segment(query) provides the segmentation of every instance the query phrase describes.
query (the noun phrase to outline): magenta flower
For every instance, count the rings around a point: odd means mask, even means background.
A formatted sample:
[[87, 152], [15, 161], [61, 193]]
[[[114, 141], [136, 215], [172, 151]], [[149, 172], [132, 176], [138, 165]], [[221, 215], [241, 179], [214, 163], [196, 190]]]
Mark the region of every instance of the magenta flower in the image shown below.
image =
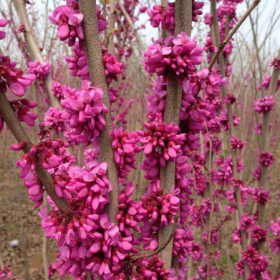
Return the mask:
[[15, 100], [11, 101], [11, 104], [20, 122], [24, 122], [29, 126], [34, 126], [35, 124], [35, 120], [37, 119], [38, 115], [30, 111], [30, 109], [37, 107], [38, 103], [34, 101], [29, 101], [26, 99], [22, 99], [20, 100]]
[[89, 144], [93, 137], [99, 136], [100, 132], [104, 129], [105, 125], [105, 120], [101, 113], [107, 113], [108, 111], [104, 104], [101, 101], [103, 96], [103, 92], [101, 88], [92, 87], [89, 82], [82, 81], [82, 88], [77, 91], [69, 97], [62, 100], [61, 103], [62, 105], [69, 114], [67, 116], [63, 115], [62, 117], [69, 117], [69, 121], [70, 127], [74, 129], [74, 135], [83, 135], [80, 138], [80, 142]]
[[201, 64], [202, 60], [202, 49], [197, 46], [196, 38], [192, 40], [183, 32], [176, 37], [169, 37], [164, 41], [164, 45], [161, 41], [158, 41], [153, 44], [149, 46], [146, 52], [144, 52], [144, 58], [143, 63], [146, 70], [150, 74], [154, 73], [159, 76], [163, 76], [167, 79], [172, 72], [177, 75], [180, 82], [182, 83], [183, 79], [189, 75], [196, 71], [195, 66]]
[[[8, 23], [9, 22], [5, 19], [0, 19], [0, 27], [5, 27]], [[1, 30], [0, 31], [0, 40], [1, 40], [5, 39], [6, 35], [6, 32]]]
[[262, 113], [273, 110], [273, 107], [275, 103], [274, 98], [273, 96], [266, 96], [263, 98], [261, 98], [254, 102], [255, 110], [256, 112], [261, 113]]
[[143, 150], [137, 144], [139, 140], [138, 135], [134, 132], [129, 133], [125, 131], [124, 131], [122, 127], [118, 129], [114, 129], [110, 134], [112, 138], [112, 145], [114, 152], [114, 158], [117, 165], [118, 173], [119, 178], [126, 178], [132, 168], [137, 170], [136, 161], [136, 154]]
[[246, 146], [246, 142], [243, 142], [234, 136], [233, 135], [230, 141], [231, 143], [231, 149], [234, 151], [245, 149], [243, 148]]
[[17, 96], [21, 97], [25, 94], [27, 87], [31, 85], [32, 83], [36, 78], [36, 76], [32, 74], [26, 75], [24, 75], [22, 70], [20, 68], [16, 68], [16, 62], [10, 61], [10, 57], [6, 57], [2, 55], [0, 55], [0, 89], [4, 92], [8, 91], [7, 90], [7, 86], [10, 88], [11, 92]]
[[145, 154], [148, 159], [148, 161], [152, 163], [152, 162], [157, 161], [163, 168], [166, 164], [166, 160], [174, 161], [178, 156], [182, 154], [181, 146], [186, 138], [185, 134], [177, 134], [179, 128], [172, 123], [168, 125], [161, 121], [155, 121], [151, 124], [145, 122], [144, 125], [148, 130], [144, 132], [142, 131], [138, 131], [138, 135], [140, 136], [140, 141], [143, 145]]
[[33, 61], [28, 62], [28, 66], [27, 70], [30, 74], [34, 74], [35, 75], [37, 80], [42, 81], [46, 80], [47, 76], [50, 74], [50, 70], [52, 66], [50, 64], [48, 61], [41, 63], [36, 59], [36, 60], [32, 62]]

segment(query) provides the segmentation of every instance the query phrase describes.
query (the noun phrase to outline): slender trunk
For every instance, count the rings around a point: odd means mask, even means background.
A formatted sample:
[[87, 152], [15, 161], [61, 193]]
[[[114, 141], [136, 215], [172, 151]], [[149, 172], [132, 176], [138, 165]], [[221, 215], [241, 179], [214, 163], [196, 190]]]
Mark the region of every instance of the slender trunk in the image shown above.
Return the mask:
[[[181, 104], [182, 94], [182, 86], [178, 84], [177, 79], [174, 73], [174, 76], [170, 77], [168, 86], [166, 102], [164, 114], [164, 122], [169, 125], [172, 121], [177, 126], [179, 121], [179, 116]], [[188, 0], [176, 0], [175, 7], [175, 35], [179, 34], [180, 32], [185, 31], [189, 37], [191, 36], [192, 12], [192, 1]], [[171, 191], [172, 186], [175, 186], [175, 162], [167, 162], [165, 167], [160, 169], [160, 180], [162, 189], [165, 194]], [[166, 247], [164, 250], [159, 253], [159, 256], [164, 262], [166, 270], [171, 268], [172, 257], [172, 253], [173, 239]], [[172, 224], [161, 228], [159, 232], [159, 244], [164, 244], [171, 233], [173, 229], [173, 225]]]
[[107, 81], [105, 76], [103, 63], [101, 46], [98, 33], [98, 27], [96, 13], [96, 0], [80, 0], [79, 2], [81, 13], [84, 13], [83, 27], [85, 38], [83, 42], [84, 44], [90, 76], [94, 86], [102, 87], [104, 95], [102, 101], [108, 109], [108, 113], [104, 115], [106, 125], [99, 138], [100, 150], [102, 161], [106, 162], [108, 166], [107, 172], [108, 178], [112, 186], [112, 190], [110, 193], [110, 202], [107, 208], [110, 221], [117, 224], [116, 216], [118, 212], [118, 178], [116, 166], [113, 155], [112, 142], [110, 135], [110, 133], [113, 129], [111, 113], [111, 107]]

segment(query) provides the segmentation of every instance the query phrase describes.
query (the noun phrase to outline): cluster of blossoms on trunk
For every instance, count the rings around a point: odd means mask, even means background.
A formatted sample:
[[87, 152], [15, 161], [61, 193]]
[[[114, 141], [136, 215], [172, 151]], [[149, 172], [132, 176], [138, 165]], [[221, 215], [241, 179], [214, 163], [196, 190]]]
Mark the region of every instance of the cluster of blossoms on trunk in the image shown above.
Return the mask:
[[[89, 67], [83, 42], [85, 35], [82, 27], [84, 16], [79, 9], [79, 1], [67, 0], [65, 5], [56, 7], [49, 19], [57, 28], [59, 40], [65, 41], [74, 53], [64, 58], [71, 76], [81, 79], [81, 88], [75, 88], [62, 84], [59, 79], [53, 81], [51, 87], [54, 96], [60, 102], [61, 108], [49, 107], [39, 127], [39, 144], [23, 142], [10, 146], [15, 151], [24, 150], [31, 144], [30, 148], [16, 164], [21, 170], [20, 176], [36, 209], [42, 205], [45, 188], [35, 171], [39, 162], [52, 178], [55, 195], [68, 203], [69, 211], [60, 210], [49, 195], [50, 212], [43, 206], [38, 214], [47, 238], [55, 239], [58, 246], [57, 262], [49, 266], [49, 277], [57, 273], [62, 277], [70, 273], [78, 280], [84, 280], [88, 271], [94, 280], [97, 275], [106, 280], [125, 280], [128, 274], [133, 279], [184, 280], [191, 261], [197, 265], [197, 275], [193, 279], [207, 279], [209, 275], [222, 279], [225, 273], [216, 263], [221, 259], [221, 252], [216, 245], [220, 241], [222, 227], [233, 215], [244, 209], [249, 198], [260, 208], [267, 205], [271, 193], [260, 184], [263, 170], [274, 163], [276, 157], [268, 151], [257, 151], [258, 165], [254, 173], [259, 185], [255, 187], [247, 186], [239, 177], [244, 166], [241, 157], [247, 143], [232, 134], [233, 128], [239, 125], [240, 117], [229, 112], [238, 101], [226, 80], [232, 74], [229, 60], [234, 44], [233, 40], [225, 47], [220, 58], [226, 61], [225, 70], [202, 68], [203, 53], [207, 54], [208, 63], [217, 49], [209, 32], [204, 46], [200, 47], [196, 39], [189, 36], [184, 32], [175, 35], [175, 2], [169, 3], [167, 7], [156, 5], [150, 10], [145, 7], [140, 8], [139, 13], [147, 12], [152, 27], [159, 27], [168, 32], [168, 36], [154, 41], [143, 53], [142, 63], [151, 89], [146, 96], [148, 114], [142, 130], [128, 132], [126, 116], [136, 100], [128, 100], [125, 95], [131, 85], [126, 79], [127, 65], [125, 61], [132, 53], [130, 42], [135, 37], [126, 18], [121, 16], [121, 8], [117, 5], [116, 21], [120, 27], [117, 31], [109, 31], [125, 41], [121, 47], [114, 43], [115, 55], [110, 53], [102, 42], [102, 59], [109, 97], [100, 87], [90, 82]], [[246, 275], [247, 279], [271, 279], [269, 260], [260, 247], [268, 240], [268, 232], [272, 233], [274, 239], [269, 241], [273, 254], [279, 254], [280, 242], [280, 220], [272, 221], [268, 229], [258, 222], [259, 209], [252, 213], [240, 213], [238, 224], [232, 233], [232, 241], [242, 247], [241, 257], [236, 264], [237, 275]], [[37, 60], [28, 62], [27, 75], [8, 57], [0, 55], [0, 90], [6, 93], [8, 89], [15, 95], [22, 98], [33, 81], [37, 80], [39, 87], [44, 88], [53, 68], [47, 60], [41, 63]], [[100, 150], [99, 142], [106, 125], [106, 115], [111, 109], [117, 117], [112, 118], [111, 145], [119, 183], [118, 206], [115, 222], [110, 221], [107, 209], [113, 189], [108, 175], [111, 171]], [[222, 0], [217, 9], [220, 39], [225, 40], [227, 28], [232, 29], [237, 21], [236, 8], [244, 0]], [[178, 123], [168, 123], [164, 121], [169, 85], [175, 81], [182, 94]], [[38, 104], [25, 98], [9, 102], [19, 121], [33, 127], [38, 116], [32, 111]], [[174, 227], [171, 238], [173, 259], [176, 265], [170, 269], [166, 269], [156, 250], [162, 250], [159, 238], [161, 229], [170, 226]], [[130, 179], [131, 170], [139, 168], [143, 169], [146, 185], [145, 192], [140, 199], [135, 199], [134, 192], [138, 186]], [[254, 109], [261, 117], [273, 110], [275, 103], [274, 96], [264, 96], [253, 103]], [[161, 170], [171, 163], [175, 165], [175, 182], [166, 193], [162, 186]], [[135, 24], [138, 19], [134, 14], [138, 1], [125, 1], [124, 7]], [[197, 22], [204, 3], [192, 0], [192, 21]], [[99, 35], [107, 29], [106, 19], [98, 8], [96, 13]], [[83, 163], [79, 164], [69, 150], [84, 147]], [[212, 224], [213, 215], [219, 212], [228, 215], [216, 225]], [[204, 14], [204, 23], [213, 28], [213, 14]], [[266, 75], [259, 89], [268, 90], [271, 76]], [[227, 153], [223, 151], [222, 136], [230, 134]], [[143, 152], [145, 157], [141, 166], [137, 166], [137, 156]], [[275, 58], [270, 65], [279, 70], [279, 61]], [[0, 113], [0, 132], [3, 128], [4, 120]], [[110, 108], [104, 104], [104, 98], [110, 99]], [[244, 246], [244, 236], [250, 240], [250, 245]], [[5, 27], [6, 21], [0, 19], [0, 27]], [[5, 33], [0, 30], [0, 39], [5, 39]], [[7, 268], [1, 275], [9, 277]], [[145, 255], [145, 251], [154, 251], [154, 254]], [[261, 123], [256, 129], [261, 133], [262, 129]], [[212, 253], [207, 252], [212, 246]], [[196, 236], [199, 229], [201, 234]]]

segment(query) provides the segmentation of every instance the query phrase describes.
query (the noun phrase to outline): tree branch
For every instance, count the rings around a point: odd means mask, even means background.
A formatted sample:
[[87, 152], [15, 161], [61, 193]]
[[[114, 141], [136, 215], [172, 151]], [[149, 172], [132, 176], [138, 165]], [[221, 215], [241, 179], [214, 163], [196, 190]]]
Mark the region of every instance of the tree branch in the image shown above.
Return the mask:
[[251, 13], [257, 6], [260, 2], [260, 0], [255, 0], [253, 3], [242, 17], [236, 25], [223, 42], [220, 43], [219, 48], [217, 52], [211, 62], [209, 66], [209, 70], [211, 70], [213, 67], [216, 61], [219, 57], [225, 47], [229, 42], [230, 40], [237, 31], [242, 24]]
[[[0, 90], [0, 111], [6, 123], [18, 142], [26, 142], [27, 144], [24, 150], [25, 154], [29, 152], [31, 148], [31, 142], [29, 138], [26, 134], [23, 128], [13, 110], [5, 94]], [[67, 212], [69, 208], [67, 201], [58, 197], [54, 189], [53, 180], [48, 171], [44, 169], [39, 159], [36, 164], [35, 171], [38, 177], [44, 186], [47, 192], [54, 202], [58, 208], [62, 211]]]
[[[27, 13], [24, 2], [24, 0], [13, 0], [13, 3], [19, 18], [19, 19], [24, 25], [25, 30], [24, 35], [26, 42], [27, 48], [29, 52], [30, 56], [32, 60], [33, 61], [37, 59], [40, 63], [43, 63], [43, 59], [42, 57], [40, 48], [36, 41], [31, 27], [29, 21]], [[51, 88], [52, 80], [50, 75], [48, 75], [48, 76], [45, 82], [46, 82], [46, 87], [50, 97], [52, 104], [57, 107], [61, 108], [61, 104], [55, 96], [53, 96]]]

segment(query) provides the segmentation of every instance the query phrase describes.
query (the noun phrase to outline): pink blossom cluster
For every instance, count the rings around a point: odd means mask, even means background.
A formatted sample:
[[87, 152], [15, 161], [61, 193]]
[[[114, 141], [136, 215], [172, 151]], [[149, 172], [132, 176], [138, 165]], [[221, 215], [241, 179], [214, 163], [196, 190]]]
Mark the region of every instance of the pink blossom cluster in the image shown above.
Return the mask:
[[181, 266], [185, 264], [188, 258], [188, 257], [187, 253], [191, 253], [193, 248], [193, 244], [195, 239], [195, 237], [192, 230], [190, 226], [187, 227], [179, 228], [178, 227], [175, 231], [174, 235], [173, 254], [174, 256], [178, 256], [179, 260], [179, 263]]
[[246, 142], [243, 142], [234, 136], [232, 136], [230, 141], [231, 143], [231, 149], [234, 151], [245, 149], [243, 148], [246, 146]]
[[[264, 77], [262, 82], [261, 85], [258, 85], [257, 88], [258, 89], [262, 88], [267, 91], [269, 88], [270, 83], [271, 79], [271, 76], [268, 74], [267, 73]], [[279, 79], [276, 87], [276, 91], [277, 93], [280, 88], [280, 81]]]
[[266, 167], [269, 167], [267, 166], [272, 165], [275, 160], [275, 156], [272, 154], [268, 152], [264, 152], [262, 151], [259, 156], [259, 160], [262, 165]]
[[169, 37], [163, 42], [159, 40], [150, 45], [144, 53], [144, 57], [143, 64], [146, 71], [150, 74], [154, 73], [158, 76], [162, 76], [168, 79], [173, 72], [181, 83], [183, 79], [187, 77], [196, 71], [196, 65], [201, 64], [202, 60], [202, 54], [203, 50], [199, 47], [197, 45], [196, 39], [191, 40], [186, 34], [187, 33], [182, 32], [175, 37]]
[[[0, 19], [0, 27], [5, 27], [8, 23], [9, 22], [5, 19]], [[6, 32], [1, 30], [0, 31], [0, 40], [1, 40], [5, 39], [6, 35]]]
[[257, 273], [261, 273], [266, 271], [268, 267], [268, 257], [259, 254], [255, 246], [253, 245], [249, 245], [246, 250], [242, 252], [242, 260], [238, 261], [236, 266], [237, 270], [240, 275], [244, 274], [244, 266], [245, 264], [249, 266], [251, 275], [256, 275]]
[[159, 77], [154, 81], [152, 91], [152, 95], [148, 95], [146, 96], [147, 102], [148, 115], [149, 121], [154, 121], [156, 118], [157, 114], [159, 114], [163, 115], [165, 105], [167, 90], [167, 83], [163, 81], [163, 79]]
[[10, 57], [6, 56], [0, 55], [0, 90], [4, 92], [7, 92], [7, 86], [11, 91], [11, 92], [17, 96], [21, 97], [25, 94], [27, 87], [31, 85], [32, 83], [36, 78], [36, 76], [32, 74], [24, 75], [23, 71], [19, 68], [15, 68], [17, 63], [10, 60]]
[[89, 80], [89, 72], [87, 64], [86, 57], [83, 45], [79, 42], [76, 42], [73, 47], [74, 54], [70, 57], [66, 56], [64, 58], [68, 64], [68, 68], [72, 76], [77, 76], [81, 78], [83, 80]]
[[141, 226], [140, 239], [143, 245], [143, 250], [153, 250], [157, 249], [159, 245], [158, 240], [158, 234], [159, 230], [162, 225], [167, 225], [175, 222], [174, 217], [178, 214], [179, 208], [179, 200], [178, 196], [180, 191], [179, 189], [174, 190], [173, 187], [171, 193], [167, 193], [164, 195], [162, 190], [160, 186], [160, 181], [158, 180], [150, 185], [148, 189], [148, 193], [143, 196], [141, 200], [142, 206], [146, 212], [143, 219], [143, 225]]
[[[50, 20], [52, 24], [58, 26], [57, 31], [58, 29], [58, 35], [61, 41], [68, 40], [68, 45], [72, 47], [75, 43], [77, 37], [79, 41], [84, 39], [84, 35], [82, 27], [83, 15], [79, 12], [79, 8], [78, 1], [68, 0], [66, 5], [60, 5], [53, 11], [52, 16], [49, 16], [49, 20]], [[100, 34], [106, 28], [106, 21], [102, 16], [100, 10], [97, 10], [98, 24]]]
[[7, 279], [16, 280], [20, 280], [17, 278], [12, 276], [11, 269], [9, 266], [5, 265], [2, 270], [1, 268], [0, 271], [0, 279], [3, 280]]
[[273, 96], [266, 96], [263, 98], [261, 98], [257, 100], [254, 102], [255, 110], [256, 112], [261, 113], [262, 113], [273, 110], [273, 106], [275, 105], [275, 101]]
[[105, 128], [105, 122], [104, 118], [102, 114], [106, 114], [108, 110], [102, 102], [103, 92], [101, 88], [91, 86], [90, 82], [82, 81], [82, 88], [78, 90], [72, 95], [62, 100], [61, 103], [63, 107], [68, 113], [69, 118], [68, 118], [70, 127], [75, 130], [72, 132], [76, 135], [80, 135], [79, 141], [82, 143], [90, 144], [93, 138], [99, 136], [101, 131]]
[[[156, 28], [157, 26], [158, 28], [161, 23], [161, 28], [162, 30], [166, 29], [169, 31], [170, 35], [174, 35], [175, 23], [175, 2], [170, 2], [166, 8], [160, 5], [154, 5], [152, 9], [147, 11], [151, 25]], [[192, 0], [192, 20], [193, 22], [197, 22], [198, 20], [197, 16], [202, 15], [202, 13], [201, 9], [204, 5], [204, 2], [200, 2], [198, 1]]]
[[192, 21], [194, 22], [198, 22], [198, 20], [197, 16], [201, 15], [204, 13], [200, 10], [203, 8], [204, 4], [204, 2], [203, 2], [192, 0]]
[[118, 77], [116, 77], [124, 71], [124, 67], [122, 63], [117, 60], [119, 59], [115, 56], [112, 56], [108, 51], [107, 49], [103, 49], [102, 51], [103, 55], [103, 62], [105, 70], [105, 74], [107, 79], [107, 83], [110, 84], [113, 80], [118, 81]]
[[146, 126], [147, 131], [138, 131], [138, 135], [140, 136], [140, 141], [143, 145], [144, 149], [144, 153], [148, 159], [143, 162], [142, 169], [146, 171], [145, 177], [150, 180], [157, 178], [159, 170], [159, 166], [165, 167], [167, 161], [175, 161], [177, 157], [182, 154], [181, 146], [183, 145], [183, 141], [187, 138], [185, 134], [176, 134], [179, 130], [179, 126], [174, 126], [174, 122], [168, 125], [163, 122], [159, 120], [152, 123], [153, 124], [144, 123], [145, 128]]
[[151, 22], [152, 27], [159, 27], [160, 24], [162, 30], [167, 29], [172, 36], [174, 34], [175, 26], [175, 2], [171, 2], [173, 3], [168, 3], [168, 5], [166, 8], [160, 5], [154, 5], [152, 9], [147, 11], [149, 18], [150, 24]]
[[149, 221], [153, 226], [157, 225], [158, 226], [166, 226], [171, 223], [174, 223], [174, 218], [177, 214], [179, 210], [179, 198], [176, 196], [180, 193], [179, 189], [173, 190], [172, 189], [172, 193], [168, 193], [164, 195], [162, 190], [159, 185], [158, 182], [152, 189], [152, 193], [145, 196], [142, 199], [143, 206], [146, 211], [146, 215], [145, 216], [144, 221]]
[[125, 132], [121, 126], [120, 128], [112, 130], [110, 133], [112, 140], [112, 145], [114, 153], [114, 159], [116, 163], [118, 172], [118, 176], [121, 178], [126, 178], [126, 177], [132, 169], [137, 169], [136, 162], [136, 154], [140, 152], [143, 149], [137, 145], [139, 138], [136, 132]]
[[271, 62], [270, 66], [272, 67], [273, 65], [274, 69], [278, 70], [279, 68], [280, 70], [280, 60], [275, 57], [274, 56], [274, 60]]
[[133, 262], [125, 268], [124, 272], [120, 273], [121, 274], [116, 275], [116, 280], [125, 280], [127, 275], [130, 275], [132, 280], [138, 280], [136, 279], [143, 280], [153, 279], [170, 280], [176, 280], [176, 277], [172, 277], [172, 271], [171, 271], [164, 269], [164, 263], [161, 259], [156, 256], [158, 255], [154, 255], [152, 258], [148, 259], [147, 258], [138, 260], [137, 261], [133, 263]]
[[[130, 231], [132, 230], [136, 232], [140, 232], [139, 224], [138, 223], [142, 221], [147, 212], [143, 207], [142, 202], [135, 203], [131, 198], [131, 197], [134, 191], [134, 187], [132, 183], [133, 182], [128, 182], [126, 188], [120, 192], [119, 197], [119, 211], [117, 215], [117, 218], [119, 225], [120, 232], [124, 232], [125, 236], [131, 236], [133, 233]], [[137, 241], [135, 239], [133, 244], [137, 245]]]
[[213, 23], [213, 15], [209, 13], [205, 13], [204, 16], [204, 22], [207, 26], [208, 24], [210, 28], [211, 27]]
[[217, 157], [215, 161], [217, 165], [221, 167], [220, 169], [212, 170], [212, 174], [213, 178], [217, 183], [218, 185], [222, 185], [224, 184], [228, 185], [231, 181], [233, 174], [233, 166], [232, 159], [231, 157], [225, 158], [221, 158]]
[[37, 80], [42, 81], [46, 80], [47, 76], [50, 74], [51, 64], [47, 61], [41, 63], [36, 59], [37, 60], [28, 62], [28, 66], [27, 71], [28, 73], [33, 74], [35, 75]]
[[58, 107], [50, 107], [45, 114], [44, 121], [44, 125], [49, 129], [53, 130], [55, 134], [58, 134], [66, 130], [66, 122], [70, 117], [69, 113], [66, 111], [65, 110], [61, 111], [60, 111]]
[[51, 87], [51, 89], [53, 93], [53, 95], [57, 97], [60, 101], [63, 97], [63, 85], [61, 85], [58, 81], [54, 80], [53, 81]]

